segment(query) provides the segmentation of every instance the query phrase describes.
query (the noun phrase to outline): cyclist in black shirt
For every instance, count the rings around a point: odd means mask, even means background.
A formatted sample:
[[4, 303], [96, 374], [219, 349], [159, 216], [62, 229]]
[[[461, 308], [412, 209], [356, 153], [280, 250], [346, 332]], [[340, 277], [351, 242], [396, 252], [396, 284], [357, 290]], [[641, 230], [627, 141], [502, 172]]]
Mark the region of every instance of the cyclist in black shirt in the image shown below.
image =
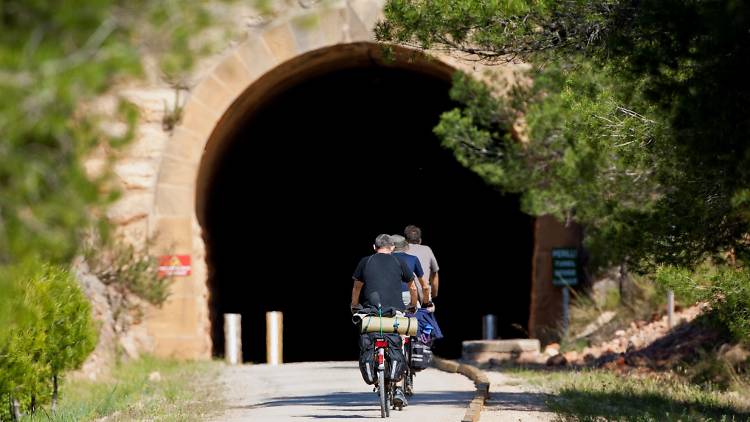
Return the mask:
[[[417, 296], [416, 287], [413, 282], [414, 274], [405, 263], [392, 255], [394, 248], [394, 243], [390, 235], [382, 234], [375, 239], [374, 249], [376, 253], [361, 259], [353, 274], [354, 286], [353, 284], [351, 307], [355, 309], [360, 307], [359, 299], [361, 291], [364, 287], [364, 296], [363, 305], [376, 307], [380, 304], [384, 312], [389, 309], [404, 311], [405, 307], [401, 296], [402, 282], [410, 285], [411, 298], [410, 309], [415, 309], [417, 304]], [[371, 303], [372, 297], [379, 297], [379, 303]]]

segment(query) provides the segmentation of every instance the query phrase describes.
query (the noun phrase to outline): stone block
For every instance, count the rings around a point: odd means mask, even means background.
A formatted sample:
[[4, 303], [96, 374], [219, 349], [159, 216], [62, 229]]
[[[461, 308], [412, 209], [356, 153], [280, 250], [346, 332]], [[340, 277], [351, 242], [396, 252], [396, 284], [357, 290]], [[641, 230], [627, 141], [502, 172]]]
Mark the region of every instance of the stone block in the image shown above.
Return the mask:
[[211, 348], [210, 337], [204, 335], [176, 337], [157, 333], [153, 333], [155, 339], [154, 344], [154, 354], [161, 357], [166, 357], [180, 359], [211, 359]]
[[165, 156], [161, 164], [159, 174], [159, 183], [184, 186], [195, 186], [198, 170], [198, 163], [178, 160], [176, 157]]
[[382, 1], [362, 0], [354, 0], [349, 3], [351, 10], [363, 24], [367, 28], [373, 28], [379, 19], [383, 18], [383, 8], [384, 4]]
[[234, 52], [226, 58], [214, 69], [213, 76], [231, 92], [237, 95], [244, 91], [255, 79], [250, 74], [245, 64], [241, 59], [238, 52]]
[[154, 218], [153, 231], [151, 234], [153, 245], [151, 249], [155, 255], [180, 254], [191, 254], [192, 250], [192, 231], [189, 216], [159, 216]]
[[145, 250], [148, 243], [148, 218], [142, 218], [116, 227], [115, 230], [116, 235], [129, 245], [131, 245], [140, 250]]
[[179, 127], [191, 133], [199, 139], [208, 139], [215, 127], [220, 117], [220, 111], [211, 110], [199, 101], [194, 101], [191, 96], [183, 110], [182, 120]]
[[[201, 322], [198, 318], [198, 302], [203, 300], [194, 296], [172, 294], [162, 306], [158, 308], [153, 308], [149, 313], [148, 327], [151, 332], [169, 333], [169, 335], [178, 336], [192, 336], [200, 334]], [[171, 289], [173, 292], [181, 289], [180, 282], [184, 278], [177, 278], [172, 281]]]
[[163, 152], [170, 136], [169, 132], [165, 131], [162, 127], [161, 122], [157, 123], [150, 123], [140, 122], [137, 126], [133, 141], [127, 147], [127, 156], [133, 158], [145, 158], [158, 159]]
[[348, 42], [375, 42], [374, 31], [374, 27], [368, 26], [360, 20], [359, 16], [352, 10], [348, 15], [348, 31], [349, 33]]
[[346, 42], [347, 38], [348, 25], [349, 27], [347, 12], [346, 8], [331, 8], [320, 12], [318, 26], [316, 29], [321, 35], [325, 45], [332, 45]]
[[464, 351], [473, 352], [478, 352], [482, 351], [491, 352], [506, 352], [504, 353], [532, 351], [540, 352], [540, 341], [536, 339], [508, 339], [506, 340], [478, 340], [466, 341], [462, 342]]
[[319, 31], [320, 23], [320, 15], [317, 13], [310, 13], [308, 14], [300, 15], [294, 18], [290, 22], [290, 26], [291, 30], [294, 35], [295, 43], [300, 53], [302, 53], [322, 47], [326, 43], [323, 34]]
[[199, 164], [201, 159], [207, 139], [201, 139], [194, 134], [181, 127], [177, 127], [173, 133], [165, 149], [165, 156], [173, 157], [181, 161]]
[[480, 363], [495, 362], [499, 363], [506, 362], [536, 362], [541, 354], [539, 341], [535, 339], [516, 339], [512, 340], [495, 340], [467, 341], [463, 342], [462, 360]]
[[[188, 216], [194, 212], [194, 205], [195, 191], [194, 186], [183, 186], [158, 183], [155, 198], [155, 209], [158, 214], [164, 216]], [[187, 228], [190, 228], [188, 224]]]
[[165, 110], [171, 110], [175, 108], [176, 93], [174, 89], [166, 87], [160, 88], [146, 87], [134, 88], [124, 90], [120, 92], [120, 96], [127, 101], [132, 103], [137, 106], [140, 112], [140, 121], [148, 123], [161, 123]]
[[201, 81], [191, 94], [191, 102], [196, 100], [205, 106], [207, 112], [216, 116], [222, 115], [240, 92], [233, 91], [216, 78], [214, 74]]
[[153, 193], [149, 192], [136, 192], [127, 193], [112, 205], [107, 211], [107, 217], [109, 221], [116, 225], [125, 225], [141, 219], [146, 219], [151, 209], [153, 202]]
[[250, 78], [256, 79], [275, 66], [277, 62], [264, 40], [259, 38], [247, 41], [242, 44], [238, 47], [237, 54], [244, 64], [248, 72]]
[[290, 24], [286, 23], [275, 27], [268, 30], [264, 33], [263, 38], [271, 53], [278, 64], [294, 57], [300, 53], [292, 30]]
[[117, 162], [114, 166], [114, 171], [120, 179], [125, 189], [132, 190], [146, 190], [151, 189], [155, 186], [159, 163], [157, 159], [153, 158], [131, 158]]

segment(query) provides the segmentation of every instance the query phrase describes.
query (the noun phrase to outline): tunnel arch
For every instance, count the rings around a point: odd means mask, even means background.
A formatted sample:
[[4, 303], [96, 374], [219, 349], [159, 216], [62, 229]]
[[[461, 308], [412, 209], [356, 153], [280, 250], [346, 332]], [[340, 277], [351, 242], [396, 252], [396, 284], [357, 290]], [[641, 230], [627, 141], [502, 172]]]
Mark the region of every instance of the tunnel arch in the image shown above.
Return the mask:
[[[310, 12], [307, 17], [294, 17], [265, 29], [230, 51], [223, 59], [193, 90], [183, 109], [182, 122], [175, 130], [164, 151], [155, 190], [154, 205], [148, 221], [153, 255], [188, 255], [191, 259], [191, 274], [174, 280], [169, 301], [160, 308], [151, 308], [145, 318], [147, 330], [153, 339], [152, 349], [159, 355], [193, 358], [209, 358], [214, 350], [212, 341], [210, 268], [207, 264], [207, 250], [205, 241], [206, 199], [215, 167], [225, 153], [243, 120], [257, 111], [260, 106], [291, 87], [334, 71], [372, 67], [409, 71], [437, 80], [448, 81], [456, 69], [478, 72], [474, 67], [440, 55], [428, 57], [418, 52], [396, 47], [392, 58], [385, 59], [370, 30], [381, 12], [382, 4], [376, 0], [350, 1], [341, 7], [323, 8]], [[534, 318], [534, 306], [550, 307], [548, 302], [535, 300], [536, 277], [529, 276], [531, 302], [530, 321]], [[214, 319], [214, 332], [218, 322]]]
[[[340, 252], [323, 263], [310, 259], [305, 239], [316, 236], [330, 236], [347, 224], [345, 214], [334, 218], [331, 214], [347, 206], [344, 202], [334, 203], [338, 198], [326, 197], [325, 212], [305, 211], [305, 226], [293, 221], [301, 218], [280, 216], [282, 207], [294, 215], [293, 203], [306, 201], [309, 190], [299, 188], [300, 182], [284, 183], [286, 177], [307, 179], [307, 187], [320, 189], [317, 195], [327, 195], [319, 185], [337, 183], [319, 176], [312, 167], [306, 167], [304, 156], [314, 157], [328, 167], [351, 160], [362, 166], [361, 154], [319, 144], [332, 144], [338, 136], [314, 131], [314, 150], [288, 141], [302, 137], [306, 133], [289, 134], [284, 121], [314, 127], [329, 116], [335, 116], [336, 132], [355, 133], [357, 128], [347, 123], [359, 119], [376, 119], [377, 110], [366, 107], [345, 118], [330, 97], [339, 88], [357, 92], [354, 97], [366, 97], [368, 102], [385, 99], [384, 94], [364, 87], [374, 78], [388, 84], [411, 78], [404, 88], [422, 85], [419, 96], [430, 96], [433, 91], [442, 91], [447, 102], [453, 68], [413, 51], [394, 49], [392, 58], [384, 59], [382, 47], [374, 43], [358, 42], [327, 47], [298, 56], [272, 69], [247, 88], [240, 100], [234, 102], [217, 126], [207, 144], [199, 170], [196, 191], [196, 215], [202, 230], [208, 267], [209, 309], [213, 355], [222, 356], [224, 342], [222, 320], [223, 313], [240, 313], [243, 319], [244, 358], [249, 361], [263, 361], [265, 337], [263, 319], [265, 311], [284, 311], [286, 336], [285, 360], [347, 360], [355, 357], [356, 341], [342, 342], [337, 348], [315, 348], [302, 352], [296, 345], [314, 342], [316, 334], [307, 330], [303, 320], [317, 314], [328, 315], [327, 329], [344, 335], [353, 329], [344, 310], [350, 287], [346, 283], [358, 256]], [[288, 158], [296, 169], [283, 175], [265, 164], [278, 156], [283, 148], [295, 150], [298, 159]], [[369, 245], [371, 234], [363, 228], [360, 238], [341, 236], [351, 249], [359, 242]], [[241, 262], [252, 258], [254, 269], [235, 272], [233, 262]], [[337, 197], [352, 195], [350, 186], [336, 187]], [[254, 227], [252, 221], [261, 219], [280, 228]], [[324, 280], [338, 280], [337, 288], [326, 288], [317, 284]], [[272, 189], [260, 188], [264, 178], [276, 180]], [[315, 83], [295, 99], [279, 100]], [[283, 300], [286, 288], [275, 288], [276, 282], [296, 291]], [[431, 113], [435, 120], [428, 128], [429, 132], [446, 106]], [[354, 107], [361, 107], [360, 100], [347, 96]], [[398, 101], [399, 92], [382, 85]], [[272, 239], [281, 233], [290, 240], [283, 242]], [[350, 172], [339, 169], [342, 179], [353, 176]], [[242, 207], [247, 202], [253, 204], [270, 203], [274, 205]], [[284, 259], [277, 259], [272, 251], [284, 251]], [[232, 192], [240, 192], [248, 198], [237, 200]], [[313, 275], [297, 267], [309, 268], [316, 266]], [[296, 268], [287, 272], [282, 270], [286, 263]], [[264, 248], [252, 243], [257, 241], [268, 243]], [[456, 163], [462, 174], [471, 173]], [[322, 80], [327, 81], [327, 89], [321, 91]], [[453, 163], [454, 159], [448, 151], [442, 151]], [[299, 299], [299, 295], [309, 297], [308, 303]], [[398, 224], [391, 224], [390, 230], [399, 230]], [[280, 269], [272, 275], [269, 267]], [[285, 143], [284, 148], [269, 144]], [[284, 191], [283, 198], [278, 198], [278, 191]], [[246, 178], [250, 183], [234, 182]], [[388, 198], [388, 191], [378, 196]], [[318, 176], [317, 183], [309, 181]], [[319, 251], [315, 256], [327, 255]]]
[[374, 62], [389, 66], [409, 66], [446, 79], [453, 70], [441, 60], [426, 57], [418, 53], [397, 48], [394, 62], [386, 63], [370, 29], [381, 14], [382, 4], [377, 0], [360, 0], [333, 7], [325, 7], [282, 20], [255, 34], [231, 50], [220, 62], [193, 90], [182, 110], [182, 120], [173, 133], [163, 152], [155, 189], [153, 208], [147, 219], [152, 255], [188, 255], [191, 259], [191, 274], [176, 280], [172, 285], [170, 299], [160, 308], [151, 308], [145, 318], [147, 331], [154, 341], [150, 348], [160, 355], [196, 358], [209, 358], [212, 351], [208, 280], [209, 276], [201, 224], [204, 213], [202, 199], [205, 194], [208, 169], [223, 149], [222, 140], [229, 138], [236, 123], [263, 99], [296, 80], [337, 67], [358, 66]]
[[217, 159], [225, 153], [228, 142], [247, 117], [257, 112], [258, 108], [289, 88], [303, 82], [334, 71], [371, 67], [394, 69], [401, 69], [444, 81], [449, 81], [456, 69], [440, 61], [428, 57], [418, 52], [398, 47], [390, 47], [392, 56], [384, 57], [383, 47], [373, 42], [354, 42], [326, 47], [311, 51], [293, 58], [275, 67], [249, 85], [230, 106], [218, 122], [205, 146], [197, 177], [195, 210], [199, 223], [204, 224], [205, 204], [205, 196], [209, 188], [207, 182]]

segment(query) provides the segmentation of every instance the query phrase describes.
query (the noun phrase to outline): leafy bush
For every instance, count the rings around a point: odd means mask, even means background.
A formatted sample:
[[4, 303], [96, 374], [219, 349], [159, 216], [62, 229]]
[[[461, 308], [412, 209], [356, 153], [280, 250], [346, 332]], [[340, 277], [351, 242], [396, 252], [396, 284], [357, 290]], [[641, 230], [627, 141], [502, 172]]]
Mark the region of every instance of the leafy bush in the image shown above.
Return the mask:
[[681, 267], [671, 266], [660, 267], [657, 271], [655, 277], [661, 288], [674, 290], [676, 296], [691, 302], [706, 302], [710, 308], [709, 314], [716, 322], [726, 328], [735, 340], [750, 345], [750, 273], [747, 269], [723, 265], [714, 265], [706, 263], [694, 270], [689, 270]]
[[[113, 83], [143, 76], [142, 57], [156, 58], [164, 78], [175, 85], [185, 77], [198, 54], [213, 49], [211, 37], [196, 37], [210, 22], [217, 5], [195, 0], [156, 2], [143, 1], [83, 0], [58, 2], [6, 0], [0, 2], [0, 67], [2, 71], [0, 105], [0, 319], [0, 421], [8, 418], [10, 396], [21, 403], [23, 408], [32, 408], [49, 400], [54, 377], [80, 365], [93, 348], [96, 338], [90, 307], [67, 270], [56, 265], [66, 265], [81, 252], [82, 232], [98, 224], [100, 231], [107, 232], [103, 209], [117, 196], [108, 169], [92, 181], [82, 161], [97, 147], [112, 151], [128, 142], [138, 118], [135, 109], [122, 104], [117, 117], [129, 126], [122, 137], [104, 133], [98, 111], [88, 106], [93, 98], [112, 89]], [[116, 276], [123, 277], [128, 288], [150, 301], [161, 302], [167, 293], [164, 283], [144, 276], [153, 263], [127, 252], [118, 258]]]
[[155, 257], [150, 256], [144, 251], [138, 249], [117, 239], [94, 239], [92, 243], [84, 247], [84, 256], [92, 271], [104, 284], [113, 285], [122, 293], [130, 293], [154, 305], [160, 305], [165, 302], [169, 294], [169, 285], [171, 278], [158, 277], [158, 263]]
[[[0, 338], [4, 339], [0, 344], [0, 399], [4, 403], [14, 399], [30, 410], [51, 399], [58, 375], [67, 370], [78, 368], [95, 346], [97, 337], [90, 305], [71, 274], [62, 267], [41, 265], [38, 260], [30, 260], [21, 265], [4, 267], [0, 273], [0, 285], [7, 287], [0, 301], [5, 306], [17, 312], [7, 324], [0, 325]], [[0, 406], [0, 420], [8, 410], [7, 406]]]

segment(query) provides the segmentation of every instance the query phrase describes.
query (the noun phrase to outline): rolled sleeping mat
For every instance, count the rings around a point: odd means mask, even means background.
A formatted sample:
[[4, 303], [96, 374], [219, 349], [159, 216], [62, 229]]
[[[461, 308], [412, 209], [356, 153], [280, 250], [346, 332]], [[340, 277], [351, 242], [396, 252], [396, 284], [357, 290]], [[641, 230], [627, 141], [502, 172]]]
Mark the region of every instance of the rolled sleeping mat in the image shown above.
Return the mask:
[[417, 334], [418, 322], [417, 318], [401, 317], [389, 317], [365, 316], [361, 318], [360, 329], [360, 333], [372, 333], [381, 332], [390, 334], [393, 333], [397, 333], [403, 335], [415, 336]]

